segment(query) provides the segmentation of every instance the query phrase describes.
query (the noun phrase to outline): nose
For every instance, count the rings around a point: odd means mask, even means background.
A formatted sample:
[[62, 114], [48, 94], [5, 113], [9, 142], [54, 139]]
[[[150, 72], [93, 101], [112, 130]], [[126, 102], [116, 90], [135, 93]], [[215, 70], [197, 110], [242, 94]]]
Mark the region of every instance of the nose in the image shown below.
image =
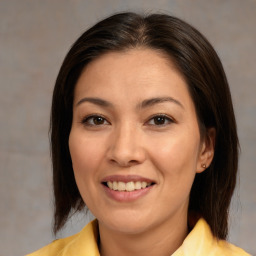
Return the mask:
[[110, 139], [110, 146], [107, 154], [108, 158], [111, 162], [123, 167], [129, 167], [135, 165], [140, 164], [144, 162], [146, 158], [146, 153], [142, 141], [142, 137], [140, 131], [130, 125], [124, 125], [114, 130]]

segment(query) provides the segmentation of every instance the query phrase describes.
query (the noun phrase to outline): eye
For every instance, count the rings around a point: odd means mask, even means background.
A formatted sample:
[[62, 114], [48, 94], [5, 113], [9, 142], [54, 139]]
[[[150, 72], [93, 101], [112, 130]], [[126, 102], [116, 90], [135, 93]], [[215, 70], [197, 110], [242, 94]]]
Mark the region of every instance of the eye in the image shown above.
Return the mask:
[[150, 125], [161, 126], [167, 125], [174, 122], [175, 121], [171, 118], [165, 115], [157, 115], [153, 116], [147, 123]]
[[82, 124], [89, 126], [97, 126], [108, 125], [109, 123], [105, 118], [99, 115], [91, 115], [86, 117], [82, 120]]

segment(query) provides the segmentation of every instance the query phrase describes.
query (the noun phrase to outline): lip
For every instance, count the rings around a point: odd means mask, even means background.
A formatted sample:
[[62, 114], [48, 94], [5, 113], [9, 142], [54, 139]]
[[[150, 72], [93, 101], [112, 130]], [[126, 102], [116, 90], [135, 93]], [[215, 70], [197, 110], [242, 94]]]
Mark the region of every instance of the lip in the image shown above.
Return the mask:
[[149, 193], [152, 188], [154, 187], [153, 185], [139, 190], [135, 190], [130, 192], [120, 191], [116, 191], [109, 188], [102, 184], [104, 190], [107, 196], [116, 201], [121, 202], [129, 202], [137, 200], [142, 197]]
[[137, 181], [143, 182], [144, 181], [150, 183], [157, 183], [153, 181], [153, 180], [136, 175], [111, 175], [113, 176], [108, 176], [103, 179], [101, 183], [104, 190], [107, 196], [112, 199], [119, 202], [131, 202], [137, 200], [141, 198], [150, 192], [154, 185], [152, 185], [148, 187], [137, 190], [131, 191], [121, 191], [113, 190], [103, 184], [104, 183], [108, 181], [114, 182], [115, 181], [123, 182], [128, 183], [126, 182], [132, 181], [136, 182]]

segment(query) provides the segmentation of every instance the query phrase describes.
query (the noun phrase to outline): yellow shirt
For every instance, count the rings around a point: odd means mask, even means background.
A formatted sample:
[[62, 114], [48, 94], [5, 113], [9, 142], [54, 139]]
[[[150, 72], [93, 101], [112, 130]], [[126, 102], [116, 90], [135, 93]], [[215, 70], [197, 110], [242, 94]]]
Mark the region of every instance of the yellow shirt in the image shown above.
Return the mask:
[[[227, 242], [222, 240], [218, 241], [214, 238], [208, 225], [204, 219], [200, 219], [181, 245], [171, 256], [250, 256], [245, 251]], [[97, 244], [98, 236], [98, 227], [97, 222], [98, 221], [94, 220], [78, 233], [72, 236], [62, 239], [55, 240], [55, 241], [39, 250], [26, 256], [100, 256]]]

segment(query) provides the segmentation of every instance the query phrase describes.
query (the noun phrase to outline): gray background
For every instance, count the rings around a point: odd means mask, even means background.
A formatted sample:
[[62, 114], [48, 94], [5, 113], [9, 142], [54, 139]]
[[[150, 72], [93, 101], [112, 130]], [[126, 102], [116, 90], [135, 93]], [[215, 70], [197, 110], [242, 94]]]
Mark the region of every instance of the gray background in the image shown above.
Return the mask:
[[[149, 1], [131, 0], [104, 0], [86, 1], [74, 0], [70, 1], [44, 0], [0, 0], [0, 139], [0, 198], [1, 202], [0, 215], [0, 256], [7, 256], [23, 255], [45, 245], [53, 239], [51, 232], [52, 212], [51, 167], [49, 155], [48, 136], [49, 117], [51, 96], [55, 79], [65, 54], [73, 42], [84, 30], [97, 21], [114, 12], [127, 10], [153, 12], [158, 11], [175, 15], [184, 19], [199, 29], [213, 44], [221, 58], [229, 80], [236, 114], [241, 145], [240, 182], [232, 203], [231, 220], [230, 224], [231, 230], [229, 240], [256, 255], [256, 187], [256, 135], [255, 131], [256, 123], [256, 88], [255, 84], [256, 38], [256, 1], [252, 0], [214, 1], [196, 0], [192, 1], [186, 0], [175, 1], [167, 0]], [[84, 222], [88, 221], [88, 217], [80, 215], [71, 221], [60, 236], [71, 234], [80, 229]]]

